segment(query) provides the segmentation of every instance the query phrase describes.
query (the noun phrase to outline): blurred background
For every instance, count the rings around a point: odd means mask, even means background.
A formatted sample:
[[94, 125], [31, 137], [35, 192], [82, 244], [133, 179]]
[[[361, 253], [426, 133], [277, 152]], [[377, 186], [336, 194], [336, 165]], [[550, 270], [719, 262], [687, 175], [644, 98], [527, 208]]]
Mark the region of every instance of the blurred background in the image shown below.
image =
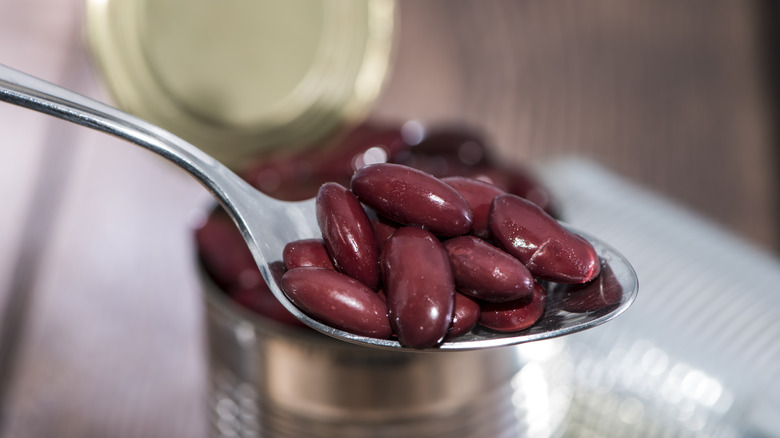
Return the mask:
[[[661, 197], [772, 259], [780, 248], [780, 152], [778, 148], [778, 5], [766, 0], [616, 1], [400, 1], [397, 45], [391, 76], [370, 117], [382, 120], [463, 123], [485, 129], [498, 153], [511, 162], [545, 165], [561, 157], [586, 157], [622, 179]], [[205, 392], [201, 306], [190, 231], [211, 198], [197, 183], [151, 154], [102, 135], [2, 103], [0, 109], [0, 190], [4, 201], [0, 221], [0, 309], [26, 309], [23, 316], [11, 310], [0, 324], [0, 437], [122, 437], [205, 436]], [[0, 6], [0, 62], [107, 102], [112, 102], [86, 45], [83, 0], [4, 1]]]
[[682, 202], [769, 249], [777, 249], [778, 164], [774, 117], [773, 65], [775, 41], [772, 2], [609, 2], [519, 2], [403, 3], [401, 40], [392, 80], [377, 111], [393, 116], [466, 121], [486, 128], [509, 160], [538, 160], [572, 153], [585, 155], [635, 181]]

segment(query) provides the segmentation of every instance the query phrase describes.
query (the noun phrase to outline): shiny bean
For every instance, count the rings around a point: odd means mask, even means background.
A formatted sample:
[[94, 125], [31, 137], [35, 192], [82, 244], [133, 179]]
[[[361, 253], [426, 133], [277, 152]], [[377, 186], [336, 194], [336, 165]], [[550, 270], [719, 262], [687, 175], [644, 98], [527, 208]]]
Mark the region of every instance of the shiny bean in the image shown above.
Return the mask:
[[294, 304], [314, 318], [334, 327], [360, 335], [378, 338], [387, 338], [393, 333], [387, 315], [387, 308], [384, 301], [372, 290], [362, 283], [344, 274], [324, 268], [314, 267], [300, 267], [287, 271], [282, 277], [281, 284], [283, 290]]
[[454, 339], [468, 332], [474, 328], [479, 321], [480, 313], [480, 307], [478, 303], [470, 298], [460, 293], [455, 294], [454, 310], [450, 329], [445, 338], [446, 339]]
[[498, 187], [492, 184], [472, 178], [456, 176], [441, 179], [455, 189], [464, 197], [471, 207], [473, 214], [473, 234], [481, 238], [488, 238], [490, 233], [488, 227], [488, 215], [491, 204], [495, 197], [505, 192]]
[[518, 259], [474, 236], [461, 236], [444, 241], [444, 246], [450, 260], [455, 281], [457, 291], [465, 295], [482, 300], [496, 302], [503, 302], [515, 300], [532, 295], [534, 284], [534, 278], [529, 271]]
[[399, 226], [389, 221], [382, 218], [380, 218], [372, 221], [374, 232], [379, 249], [381, 250], [384, 244], [389, 237], [397, 230]]
[[547, 188], [543, 185], [529, 169], [519, 164], [510, 166], [499, 164], [493, 164], [488, 166], [483, 166], [463, 175], [469, 177], [489, 182], [499, 187], [508, 193], [516, 195], [528, 200], [537, 205], [550, 215], [554, 217], [559, 217], [559, 208], [554, 198]]
[[283, 261], [285, 269], [289, 270], [297, 267], [310, 266], [326, 268], [334, 270], [336, 269], [324, 244], [321, 239], [304, 239], [288, 243], [283, 250]]
[[551, 216], [556, 217], [560, 215], [559, 208], [554, 198], [546, 186], [541, 183], [531, 170], [521, 165], [515, 165], [510, 167], [504, 166], [497, 167], [498, 172], [504, 175], [507, 180], [508, 187], [507, 192], [517, 195], [534, 203]]
[[600, 268], [600, 263], [597, 253], [587, 240], [569, 231], [535, 204], [518, 196], [503, 193], [494, 199], [489, 215], [489, 226], [492, 235], [506, 251], [522, 261], [533, 275], [542, 279], [562, 283], [582, 283], [590, 281], [598, 275]]
[[336, 183], [326, 183], [320, 188], [316, 200], [316, 212], [317, 220], [325, 245], [338, 270], [362, 282], [370, 288], [374, 289], [378, 288], [380, 279], [378, 262], [379, 252], [371, 221], [357, 198], [344, 187]]
[[466, 200], [454, 189], [442, 181], [429, 174], [401, 165], [384, 163], [364, 166], [356, 171], [352, 178], [351, 189], [358, 199], [373, 208], [380, 214], [402, 224], [420, 226], [439, 236], [454, 236], [469, 233], [472, 228], [472, 211]]
[[484, 326], [491, 329], [503, 332], [514, 332], [523, 330], [531, 326], [540, 318], [543, 313], [545, 305], [545, 292], [542, 286], [537, 283], [534, 286], [534, 291], [531, 297], [527, 297], [519, 300], [501, 303], [482, 303], [479, 323]]
[[387, 240], [381, 254], [382, 275], [386, 286], [388, 312], [391, 324], [402, 345], [415, 348], [423, 348], [437, 346], [448, 332], [451, 324], [454, 306], [455, 287], [449, 260], [443, 246], [434, 235], [427, 231], [416, 227], [404, 227], [399, 229]]

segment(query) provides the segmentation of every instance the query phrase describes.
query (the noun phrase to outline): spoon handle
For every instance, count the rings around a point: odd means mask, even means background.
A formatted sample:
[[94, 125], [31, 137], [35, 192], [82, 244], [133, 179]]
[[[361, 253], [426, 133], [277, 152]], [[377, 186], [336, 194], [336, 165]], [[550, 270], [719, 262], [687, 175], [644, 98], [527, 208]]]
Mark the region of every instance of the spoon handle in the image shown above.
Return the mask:
[[120, 138], [149, 150], [167, 159], [190, 174], [209, 190], [233, 216], [232, 206], [241, 202], [235, 197], [243, 198], [243, 193], [252, 192], [258, 195], [253, 188], [225, 166], [186, 141], [150, 123], [108, 105], [22, 72], [0, 64], [0, 100], [46, 114]]

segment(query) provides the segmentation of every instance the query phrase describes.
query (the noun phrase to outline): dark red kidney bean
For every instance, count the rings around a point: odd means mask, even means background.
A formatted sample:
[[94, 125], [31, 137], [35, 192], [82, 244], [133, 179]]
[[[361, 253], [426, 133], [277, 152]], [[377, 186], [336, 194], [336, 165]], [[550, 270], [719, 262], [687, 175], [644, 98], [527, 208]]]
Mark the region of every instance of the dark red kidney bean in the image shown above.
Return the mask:
[[420, 226], [439, 236], [453, 236], [467, 234], [472, 228], [472, 211], [466, 200], [453, 188], [431, 175], [403, 165], [384, 163], [364, 166], [356, 171], [352, 178], [351, 189], [358, 199], [373, 208], [380, 214], [402, 224]]
[[317, 220], [325, 245], [338, 270], [362, 282], [372, 289], [378, 288], [380, 279], [378, 258], [379, 252], [371, 221], [357, 198], [346, 188], [336, 183], [326, 183], [320, 188], [316, 200], [316, 212]]
[[239, 286], [253, 286], [263, 281], [262, 276], [250, 251], [239, 230], [228, 216], [221, 210], [215, 210], [208, 217], [205, 223], [195, 231], [195, 241], [199, 257], [204, 269], [218, 287], [226, 291]]
[[381, 250], [387, 239], [400, 227], [396, 224], [393, 223], [381, 217], [372, 221], [374, 232], [379, 249]]
[[453, 177], [448, 177], [441, 179], [446, 183], [457, 190], [466, 200], [469, 204], [473, 213], [473, 234], [481, 238], [488, 238], [490, 233], [488, 227], [488, 215], [491, 204], [495, 197], [505, 192], [495, 185], [477, 179], [458, 176]]
[[444, 339], [454, 339], [468, 332], [474, 328], [479, 321], [480, 313], [480, 306], [476, 301], [460, 293], [456, 293], [455, 296], [453, 317], [449, 331]]
[[505, 174], [501, 172], [498, 168], [491, 166], [481, 166], [472, 169], [458, 176], [463, 176], [481, 181], [494, 185], [504, 192], [509, 193], [509, 187], [508, 180]]
[[281, 284], [283, 290], [294, 304], [307, 314], [333, 327], [360, 335], [378, 338], [388, 338], [393, 333], [388, 319], [386, 303], [375, 292], [364, 284], [344, 274], [324, 268], [314, 267], [300, 267], [287, 271], [282, 277]]
[[550, 215], [554, 217], [559, 217], [559, 208], [552, 195], [547, 188], [542, 185], [530, 170], [520, 164], [516, 164], [511, 166], [503, 165], [491, 165], [478, 167], [464, 173], [463, 175], [469, 177], [491, 183], [502, 189], [506, 192], [525, 198], [537, 205]]
[[388, 312], [391, 324], [402, 345], [415, 348], [424, 348], [436, 346], [441, 342], [449, 330], [451, 324], [454, 306], [455, 287], [449, 260], [443, 246], [433, 234], [420, 228], [412, 227], [404, 227], [398, 229], [386, 242], [381, 254], [381, 265], [387, 298]]
[[543, 313], [545, 305], [545, 292], [542, 286], [537, 283], [534, 286], [533, 296], [514, 301], [501, 303], [490, 303], [484, 302], [480, 304], [481, 309], [479, 323], [485, 327], [502, 332], [515, 332], [523, 330], [531, 326], [540, 318]]
[[530, 170], [521, 165], [517, 165], [510, 167], [504, 167], [502, 171], [508, 178], [508, 192], [515, 194], [528, 200], [537, 205], [550, 215], [556, 218], [560, 216], [559, 208], [550, 192], [536, 177]]
[[297, 267], [312, 266], [326, 268], [334, 270], [336, 269], [326, 248], [322, 239], [304, 239], [288, 243], [283, 250], [283, 261], [285, 269], [289, 270]]
[[482, 300], [496, 302], [512, 301], [532, 295], [534, 284], [533, 277], [527, 268], [516, 258], [474, 236], [461, 236], [446, 240], [443, 244], [451, 264], [457, 291], [465, 295]]
[[273, 294], [264, 281], [262, 281], [253, 287], [240, 287], [234, 290], [229, 293], [230, 297], [239, 304], [252, 311], [262, 316], [290, 326], [307, 327], [286, 309]]
[[569, 231], [535, 204], [516, 195], [502, 194], [494, 199], [489, 215], [489, 225], [492, 235], [506, 251], [523, 262], [533, 275], [542, 279], [562, 283], [585, 283], [596, 277], [600, 269], [600, 263], [597, 253], [587, 240]]
[[590, 282], [583, 284], [569, 285], [562, 301], [562, 308], [567, 311], [577, 313], [583, 313], [610, 307], [617, 305], [621, 302], [623, 293], [623, 288], [612, 270], [608, 264], [604, 264], [598, 277]]

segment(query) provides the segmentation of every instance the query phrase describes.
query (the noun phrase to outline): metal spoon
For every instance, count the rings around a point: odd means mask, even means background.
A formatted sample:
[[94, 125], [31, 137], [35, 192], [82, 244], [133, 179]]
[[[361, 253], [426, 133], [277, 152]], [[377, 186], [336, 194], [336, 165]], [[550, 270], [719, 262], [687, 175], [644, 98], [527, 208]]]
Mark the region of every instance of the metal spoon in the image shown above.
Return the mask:
[[[258, 191], [225, 166], [192, 145], [162, 129], [110, 106], [0, 64], [0, 100], [47, 114], [121, 138], [158, 154], [180, 167], [207, 188], [233, 219], [240, 230], [270, 288], [278, 300], [294, 315], [307, 325], [327, 335], [352, 343], [388, 349], [403, 348], [396, 340], [368, 338], [333, 328], [311, 318], [299, 310], [285, 295], [277, 283], [271, 264], [279, 261], [285, 244], [294, 240], [321, 236], [316, 220], [314, 200], [287, 202], [274, 199]], [[603, 263], [608, 265], [614, 274], [613, 294], [617, 291], [618, 297], [607, 306], [586, 311], [568, 312], [566, 302], [570, 295], [564, 286], [552, 285], [548, 293], [545, 314], [532, 328], [516, 333], [501, 333], [484, 329], [477, 329], [452, 341], [445, 342], [435, 349], [442, 350], [466, 350], [517, 344], [565, 335], [596, 326], [608, 321], [627, 309], [636, 297], [638, 286], [636, 274], [624, 257], [603, 242], [585, 235], [595, 247]]]

